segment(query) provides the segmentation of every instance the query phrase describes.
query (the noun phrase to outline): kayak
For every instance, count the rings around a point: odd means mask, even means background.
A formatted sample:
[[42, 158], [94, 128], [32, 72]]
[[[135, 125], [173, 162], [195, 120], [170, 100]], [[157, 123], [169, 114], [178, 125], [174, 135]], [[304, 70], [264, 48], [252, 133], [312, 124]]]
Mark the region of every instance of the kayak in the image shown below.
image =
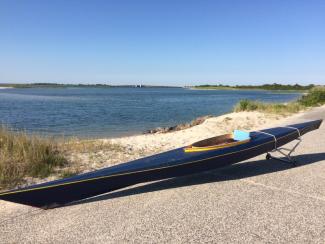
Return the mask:
[[237, 139], [230, 134], [214, 137], [194, 143], [191, 145], [136, 160], [91, 172], [86, 173], [66, 178], [13, 190], [0, 193], [0, 199], [17, 203], [46, 209], [55, 207], [76, 201], [92, 197], [136, 184], [146, 182], [188, 175], [211, 170], [229, 165], [255, 157], [264, 153], [267, 153], [300, 137], [308, 132], [318, 129], [323, 120], [316, 120], [314, 121], [250, 132], [249, 137], [242, 139]]

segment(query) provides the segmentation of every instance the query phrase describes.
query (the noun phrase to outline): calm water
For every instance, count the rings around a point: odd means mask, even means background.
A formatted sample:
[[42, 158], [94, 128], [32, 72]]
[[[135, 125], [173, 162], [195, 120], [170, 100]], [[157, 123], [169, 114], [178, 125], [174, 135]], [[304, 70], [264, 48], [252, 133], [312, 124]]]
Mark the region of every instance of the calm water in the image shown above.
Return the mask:
[[34, 89], [6, 89], [0, 90], [0, 121], [16, 129], [24, 129], [31, 132], [39, 132], [45, 134], [90, 137], [109, 137], [140, 133], [146, 130], [163, 126], [170, 126], [184, 122], [188, 122], [197, 117], [205, 115], [219, 115], [229, 112], [240, 99], [255, 99], [268, 102], [285, 102], [296, 99], [301, 94], [293, 93], [275, 93], [264, 91], [254, 91], [192, 90], [177, 88], [164, 89], [152, 88], [141, 89], [136, 88], [36, 88]]

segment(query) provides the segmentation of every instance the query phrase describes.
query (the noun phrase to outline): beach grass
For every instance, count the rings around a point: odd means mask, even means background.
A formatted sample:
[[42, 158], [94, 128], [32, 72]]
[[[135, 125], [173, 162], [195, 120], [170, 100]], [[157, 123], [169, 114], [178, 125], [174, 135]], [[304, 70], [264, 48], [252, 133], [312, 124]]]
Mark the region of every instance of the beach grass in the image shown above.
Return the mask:
[[314, 87], [307, 93], [297, 100], [292, 102], [286, 103], [268, 103], [255, 100], [244, 99], [238, 102], [234, 107], [234, 112], [249, 111], [255, 111], [267, 113], [278, 114], [291, 114], [299, 112], [304, 110], [309, 107], [313, 107], [318, 106], [325, 104], [325, 87]]
[[70, 138], [69, 140], [65, 140], [61, 145], [61, 149], [65, 154], [74, 153], [87, 153], [91, 152], [94, 153], [102, 151], [123, 152], [125, 151], [125, 148], [121, 145], [117, 144], [109, 143], [99, 140], [81, 140], [77, 138]]
[[25, 177], [32, 177], [43, 178], [48, 176], [53, 173], [56, 167], [62, 167], [68, 163], [63, 154], [58, 150], [59, 146], [57, 141], [50, 138], [45, 138], [35, 135], [29, 135], [24, 132], [16, 132], [5, 126], [0, 126], [0, 187], [8, 187], [15, 186], [21, 183]]
[[235, 112], [248, 111], [255, 111], [274, 114], [290, 114], [295, 113], [301, 111], [306, 108], [304, 106], [297, 102], [291, 102], [286, 104], [278, 103], [268, 103], [252, 100], [245, 99], [240, 101], [235, 105], [234, 110]]
[[45, 137], [35, 134], [28, 134], [23, 131], [15, 131], [8, 127], [0, 124], [0, 190], [2, 190], [24, 185], [30, 181], [46, 178], [49, 176], [55, 176], [55, 178], [64, 178], [73, 176], [81, 172], [79, 168], [81, 163], [71, 160], [70, 156], [76, 154], [80, 155], [85, 154], [98, 155], [95, 153], [104, 152], [119, 153], [127, 151], [122, 145], [101, 141], [103, 140], [81, 140], [77, 138], [53, 138]]

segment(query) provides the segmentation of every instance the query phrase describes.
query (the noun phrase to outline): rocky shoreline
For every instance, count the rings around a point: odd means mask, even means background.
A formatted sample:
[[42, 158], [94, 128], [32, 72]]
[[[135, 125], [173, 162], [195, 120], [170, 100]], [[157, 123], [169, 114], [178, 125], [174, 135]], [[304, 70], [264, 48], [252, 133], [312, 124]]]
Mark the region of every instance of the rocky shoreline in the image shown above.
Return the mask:
[[203, 123], [208, 119], [213, 117], [212, 115], [208, 115], [206, 116], [202, 116], [195, 119], [188, 123], [184, 123], [177, 125], [169, 127], [160, 127], [153, 129], [148, 130], [143, 133], [144, 134], [151, 134], [162, 133], [166, 133], [178, 131], [186, 129], [199, 125]]

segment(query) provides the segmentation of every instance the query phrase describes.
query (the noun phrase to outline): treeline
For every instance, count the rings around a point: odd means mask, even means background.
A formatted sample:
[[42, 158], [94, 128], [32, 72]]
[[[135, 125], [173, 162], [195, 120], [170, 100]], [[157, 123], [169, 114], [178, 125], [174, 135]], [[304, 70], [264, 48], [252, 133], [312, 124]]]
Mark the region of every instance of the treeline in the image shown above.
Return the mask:
[[243, 89], [249, 89], [251, 88], [269, 90], [309, 90], [315, 86], [315, 85], [312, 84], [304, 86], [302, 85], [297, 84], [293, 85], [285, 85], [274, 83], [272, 84], [266, 84], [259, 86], [235, 86], [236, 88]]
[[135, 88], [133, 87], [140, 88], [172, 88], [177, 86], [155, 86], [138, 84], [136, 85], [119, 85], [99, 84], [101, 83], [93, 84], [72, 84], [52, 83], [24, 83], [18, 84], [0, 83], [0, 87], [4, 87], [25, 88], [67, 88], [71, 87], [86, 88], [114, 88], [118, 87], [125, 88]]
[[254, 89], [273, 90], [309, 90], [314, 87], [316, 86], [312, 84], [304, 86], [302, 85], [297, 84], [293, 85], [286, 85], [274, 83], [273, 84], [253, 85], [239, 85], [233, 86], [220, 84], [214, 85], [204, 85], [194, 86], [197, 88], [214, 88], [219, 89], [217, 88], [239, 89]]
[[59, 88], [76, 87], [112, 87], [111, 85], [103, 84], [69, 84], [51, 83], [23, 83], [19, 84], [0, 84], [0, 86], [5, 87], [24, 88]]

